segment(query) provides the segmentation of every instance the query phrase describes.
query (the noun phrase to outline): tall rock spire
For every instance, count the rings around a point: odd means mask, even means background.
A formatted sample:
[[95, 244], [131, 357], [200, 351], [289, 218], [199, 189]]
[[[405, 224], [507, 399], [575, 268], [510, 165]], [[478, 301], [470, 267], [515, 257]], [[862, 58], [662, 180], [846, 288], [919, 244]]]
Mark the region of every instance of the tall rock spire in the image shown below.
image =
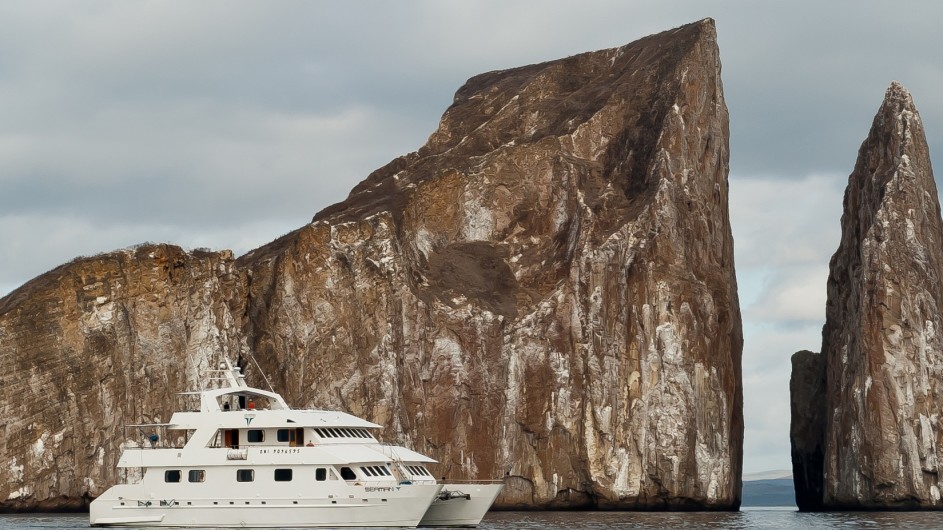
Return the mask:
[[860, 148], [858, 159], [845, 193], [841, 243], [831, 261], [821, 360], [817, 360], [824, 371], [824, 411], [820, 418], [823, 456], [821, 476], [822, 507], [829, 509], [850, 508], [915, 508], [940, 506], [939, 459], [943, 426], [938, 422], [943, 396], [943, 224], [923, 126], [909, 93], [896, 81], [888, 88], [869, 135]]

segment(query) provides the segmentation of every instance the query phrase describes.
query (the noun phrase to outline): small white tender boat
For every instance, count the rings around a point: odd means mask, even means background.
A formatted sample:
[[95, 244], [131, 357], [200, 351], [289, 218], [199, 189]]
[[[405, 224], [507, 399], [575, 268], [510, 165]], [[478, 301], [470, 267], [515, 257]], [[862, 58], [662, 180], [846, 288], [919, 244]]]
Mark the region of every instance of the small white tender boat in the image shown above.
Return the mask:
[[405, 447], [379, 443], [372, 433], [381, 426], [348, 414], [334, 411], [291, 409], [279, 394], [247, 386], [239, 368], [226, 360], [220, 370], [224, 384], [221, 388], [185, 393], [199, 399], [199, 409], [174, 413], [169, 423], [125, 426], [140, 431], [142, 443], [125, 444], [117, 466], [125, 470], [128, 483], [112, 486], [90, 504], [91, 526], [290, 527], [397, 526], [477, 526], [502, 488], [500, 483], [439, 484], [425, 466], [436, 461]]

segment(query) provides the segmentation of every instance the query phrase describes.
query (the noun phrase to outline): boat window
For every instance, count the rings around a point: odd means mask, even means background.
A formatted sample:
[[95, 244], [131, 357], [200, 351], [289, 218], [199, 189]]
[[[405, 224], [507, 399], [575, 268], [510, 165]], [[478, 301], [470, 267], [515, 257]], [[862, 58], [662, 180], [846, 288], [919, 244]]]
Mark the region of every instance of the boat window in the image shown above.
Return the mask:
[[262, 430], [252, 429], [254, 430], [248, 430], [247, 435], [247, 441], [251, 443], [259, 443], [264, 441], [264, 431]]
[[288, 468], [286, 469], [275, 469], [274, 475], [275, 481], [292, 481], [292, 469]]
[[392, 475], [389, 469], [385, 466], [379, 466], [379, 468], [382, 474], [386, 476], [392, 476]]
[[316, 471], [316, 481], [325, 481], [327, 476], [327, 472], [326, 468], [317, 468]]
[[333, 437], [342, 437], [342, 435], [339, 430], [331, 428], [331, 429], [328, 430], [330, 431]]
[[250, 482], [254, 481], [254, 469], [237, 469], [237, 482]]
[[192, 483], [195, 482], [205, 482], [205, 470], [190, 470], [188, 474], [188, 481]]
[[351, 430], [346, 428], [342, 430], [347, 437], [354, 437], [354, 436]]
[[165, 482], [172, 483], [180, 482], [181, 478], [181, 470], [165, 470]]
[[356, 474], [348, 467], [342, 467], [340, 471], [341, 473], [341, 477], [345, 480], [356, 480]]
[[418, 469], [421, 475], [431, 476], [431, 473], [423, 466], [417, 466]]
[[361, 467], [360, 469], [364, 474], [369, 476], [373, 476], [373, 474], [369, 469], [369, 467]]
[[277, 429], [277, 442], [287, 442], [291, 441], [292, 437], [291, 435], [293, 431], [286, 429]]

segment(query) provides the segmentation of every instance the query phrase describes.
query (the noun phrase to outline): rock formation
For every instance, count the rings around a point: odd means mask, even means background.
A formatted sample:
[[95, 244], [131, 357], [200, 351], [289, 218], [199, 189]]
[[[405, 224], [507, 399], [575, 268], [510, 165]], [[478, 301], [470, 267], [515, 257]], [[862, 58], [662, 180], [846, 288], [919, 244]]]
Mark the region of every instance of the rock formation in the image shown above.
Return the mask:
[[[185, 386], [194, 370], [220, 351], [235, 356], [253, 351], [261, 370], [295, 407], [341, 408], [384, 425], [386, 435], [439, 459], [435, 473], [453, 478], [507, 478], [499, 507], [597, 507], [611, 509], [735, 509], [739, 506], [742, 447], [741, 331], [727, 203], [728, 127], [713, 21], [705, 20], [616, 48], [474, 77], [461, 88], [426, 145], [374, 172], [341, 203], [324, 210], [305, 226], [232, 262], [226, 254], [189, 255], [171, 247], [150, 247], [65, 266], [10, 295], [0, 306], [0, 348], [21, 367], [11, 377], [39, 373], [68, 396], [88, 402], [72, 413], [47, 409], [45, 418], [8, 411], [19, 422], [14, 446], [7, 426], [7, 458], [15, 458], [23, 480], [43, 485], [9, 498], [38, 500], [54, 495], [97, 495], [111, 481], [122, 421], [163, 416], [170, 407], [155, 389]], [[66, 481], [53, 476], [61, 454], [71, 455], [76, 473]], [[83, 410], [93, 424], [80, 442], [56, 442], [72, 435]], [[78, 387], [78, 365], [96, 364]], [[250, 365], [249, 379], [262, 386], [259, 370]], [[38, 442], [50, 456], [29, 457]]]
[[[899, 83], [890, 86], [867, 139], [863, 143], [845, 194], [841, 244], [831, 260], [821, 360], [809, 355], [793, 360], [803, 368], [792, 376], [821, 382], [821, 390], [808, 387], [808, 392], [821, 392], [825, 400], [798, 398], [804, 407], [823, 407], [822, 411], [793, 411], [793, 446], [807, 448], [794, 453], [794, 466], [807, 468], [808, 483], [796, 482], [798, 496], [809, 495], [820, 487], [822, 509], [893, 509], [940, 508], [939, 464], [943, 429], [938, 420], [943, 398], [943, 283], [943, 224], [922, 123], [910, 95]], [[819, 432], [807, 428], [802, 441], [795, 438], [797, 423], [813, 426], [820, 415]], [[821, 441], [821, 465], [809, 458], [816, 436]], [[817, 370], [821, 376], [809, 378], [801, 372]]]
[[241, 335], [237, 325], [241, 314], [242, 282], [231, 253], [185, 252], [176, 247], [147, 245], [132, 250], [76, 260], [38, 277], [0, 301], [0, 354], [4, 368], [0, 375], [0, 412], [5, 420], [0, 427], [0, 451], [7, 463], [0, 469], [3, 509], [77, 509], [116, 481], [118, 446], [125, 440], [124, 423], [167, 421], [174, 408], [173, 392], [198, 388], [200, 370], [216, 366], [219, 351], [238, 355]]
[[790, 386], [791, 404], [791, 424], [790, 428], [791, 454], [797, 507], [802, 511], [817, 511], [823, 509], [822, 474], [822, 467], [824, 456], [824, 416], [825, 366], [820, 353], [801, 351], [793, 355]]

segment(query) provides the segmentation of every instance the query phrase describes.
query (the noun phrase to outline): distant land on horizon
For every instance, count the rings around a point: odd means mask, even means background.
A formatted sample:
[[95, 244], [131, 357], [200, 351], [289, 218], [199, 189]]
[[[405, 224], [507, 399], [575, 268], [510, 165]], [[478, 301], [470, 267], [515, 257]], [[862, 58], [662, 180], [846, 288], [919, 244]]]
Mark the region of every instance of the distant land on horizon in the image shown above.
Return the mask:
[[743, 484], [741, 506], [746, 507], [773, 506], [796, 506], [794, 485], [791, 470], [773, 470], [754, 473], [747, 473], [743, 475]]

